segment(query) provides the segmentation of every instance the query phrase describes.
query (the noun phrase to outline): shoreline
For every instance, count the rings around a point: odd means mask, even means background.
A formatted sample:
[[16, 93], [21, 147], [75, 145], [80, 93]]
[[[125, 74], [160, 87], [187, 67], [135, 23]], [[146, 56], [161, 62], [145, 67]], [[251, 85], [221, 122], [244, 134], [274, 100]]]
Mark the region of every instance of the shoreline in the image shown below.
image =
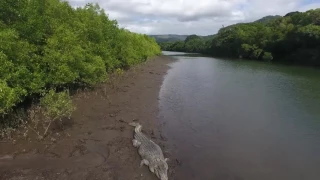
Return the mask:
[[[87, 179], [114, 179], [125, 180], [129, 179], [156, 180], [156, 176], [150, 172], [146, 166], [139, 168], [141, 158], [132, 144], [133, 128], [122, 121], [130, 122], [136, 120], [142, 124], [142, 129], [144, 133], [162, 147], [165, 156], [167, 156], [166, 152], [165, 139], [161, 133], [160, 122], [157, 122], [159, 93], [165, 75], [170, 67], [167, 65], [174, 60], [166, 56], [162, 55], [153, 58], [124, 72], [122, 76], [115, 79], [112, 87], [108, 84], [101, 84], [92, 90], [82, 91], [73, 95], [73, 101], [77, 109], [73, 114], [70, 121], [65, 123], [63, 131], [53, 125], [52, 130], [53, 133], [48, 140], [38, 141], [33, 137], [0, 143], [0, 179], [63, 179], [74, 180]], [[169, 176], [173, 170], [169, 168]]]

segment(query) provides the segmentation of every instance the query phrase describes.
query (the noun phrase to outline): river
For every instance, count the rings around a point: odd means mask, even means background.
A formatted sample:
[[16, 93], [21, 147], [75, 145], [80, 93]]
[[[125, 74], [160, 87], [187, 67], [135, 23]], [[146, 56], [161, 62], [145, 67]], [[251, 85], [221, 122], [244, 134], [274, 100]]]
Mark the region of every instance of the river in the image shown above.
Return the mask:
[[320, 180], [320, 70], [311, 68], [281, 65], [245, 60], [234, 60], [205, 57], [173, 52], [163, 52], [177, 60], [170, 64], [170, 69], [164, 79], [159, 96], [160, 109], [159, 118], [163, 125], [163, 132], [167, 136], [170, 149], [171, 156], [177, 159], [180, 165], [176, 168], [175, 179], [194, 180]]

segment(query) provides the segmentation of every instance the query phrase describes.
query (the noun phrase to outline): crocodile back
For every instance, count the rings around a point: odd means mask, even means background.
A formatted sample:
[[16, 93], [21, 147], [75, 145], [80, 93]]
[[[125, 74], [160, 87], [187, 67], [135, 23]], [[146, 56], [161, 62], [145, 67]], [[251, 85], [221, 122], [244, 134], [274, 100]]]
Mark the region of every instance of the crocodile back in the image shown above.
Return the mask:
[[139, 141], [141, 144], [139, 148], [139, 154], [143, 155], [144, 156], [149, 159], [149, 158], [153, 159], [157, 159], [159, 158], [164, 159], [164, 157], [161, 148], [155, 143], [151, 140], [146, 137], [142, 132], [137, 132], [139, 133], [135, 133], [134, 138]]

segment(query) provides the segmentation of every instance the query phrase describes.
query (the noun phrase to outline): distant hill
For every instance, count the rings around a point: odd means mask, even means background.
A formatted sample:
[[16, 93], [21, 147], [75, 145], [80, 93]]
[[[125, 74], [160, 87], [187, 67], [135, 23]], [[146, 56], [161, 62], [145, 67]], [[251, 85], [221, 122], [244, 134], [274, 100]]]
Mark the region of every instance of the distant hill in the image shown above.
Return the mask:
[[[186, 35], [168, 34], [162, 34], [158, 35], [148, 35], [151, 37], [155, 38], [155, 40], [159, 43], [174, 42], [179, 41], [183, 41], [190, 35]], [[272, 20], [283, 17], [278, 15], [271, 16], [273, 15], [269, 15], [255, 21], [253, 22], [266, 24]], [[230, 25], [222, 28], [218, 31], [220, 32], [224, 31], [242, 24], [250, 24], [248, 23], [238, 23], [236, 24]], [[215, 33], [214, 35], [202, 36], [198, 36], [201, 38], [205, 40], [212, 40], [216, 35]]]
[[277, 19], [283, 17], [279, 15], [271, 16], [273, 15], [268, 15], [270, 16], [266, 16], [258, 20], [257, 20], [253, 22], [264, 23], [265, 24], [271, 21], [272, 20]]
[[[151, 37], [155, 38], [155, 39], [158, 43], [171, 42], [181, 41], [185, 41], [185, 39], [189, 36], [191, 35], [183, 35], [169, 34], [165, 34], [163, 35], [148, 35]], [[214, 39], [212, 38], [216, 35], [209, 35], [207, 36], [198, 36], [201, 38], [205, 40]]]
[[154, 39], [158, 42], [172, 42], [179, 41], [183, 41], [190, 35], [183, 35], [169, 34], [166, 34], [162, 35], [148, 35], [151, 37], [156, 38]]
[[242, 23], [238, 23], [227, 26], [224, 27], [219, 30], [218, 33], [221, 32], [231, 29], [234, 27], [236, 27], [242, 25], [254, 23], [259, 23], [266, 24], [273, 20], [280, 18], [282, 18], [282, 16], [278, 15], [273, 15], [275, 16], [270, 15], [268, 16], [266, 16], [262, 18], [252, 22]]

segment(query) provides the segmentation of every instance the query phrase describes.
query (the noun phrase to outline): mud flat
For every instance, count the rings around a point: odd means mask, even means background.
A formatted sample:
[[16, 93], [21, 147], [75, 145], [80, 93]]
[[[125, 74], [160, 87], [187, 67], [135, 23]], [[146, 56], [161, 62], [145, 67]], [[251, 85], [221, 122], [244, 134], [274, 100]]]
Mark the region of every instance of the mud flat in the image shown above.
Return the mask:
[[[84, 90], [77, 93], [73, 96], [73, 101], [77, 108], [73, 114], [71, 120], [64, 125], [64, 131], [57, 129], [53, 126], [53, 133], [49, 139], [44, 141], [39, 141], [33, 138], [28, 138], [27, 140], [3, 141], [0, 144], [0, 179], [6, 180], [35, 179], [44, 179], [49, 180], [53, 179], [72, 180], [91, 179], [126, 180], [130, 179], [149, 180], [157, 180], [156, 176], [149, 172], [146, 166], [139, 168], [140, 158], [136, 150], [132, 145], [133, 127], [126, 125], [123, 121], [129, 122], [135, 120], [139, 122], [143, 125], [143, 131], [163, 148], [165, 155], [170, 157], [165, 146], [165, 138], [161, 133], [161, 124], [157, 121], [158, 109], [159, 92], [164, 76], [169, 68], [168, 63], [172, 62], [171, 58], [164, 56], [160, 56], [152, 59], [125, 72], [122, 76], [115, 79], [112, 86], [109, 84], [102, 84], [93, 90]], [[171, 169], [169, 176], [173, 174]]]

